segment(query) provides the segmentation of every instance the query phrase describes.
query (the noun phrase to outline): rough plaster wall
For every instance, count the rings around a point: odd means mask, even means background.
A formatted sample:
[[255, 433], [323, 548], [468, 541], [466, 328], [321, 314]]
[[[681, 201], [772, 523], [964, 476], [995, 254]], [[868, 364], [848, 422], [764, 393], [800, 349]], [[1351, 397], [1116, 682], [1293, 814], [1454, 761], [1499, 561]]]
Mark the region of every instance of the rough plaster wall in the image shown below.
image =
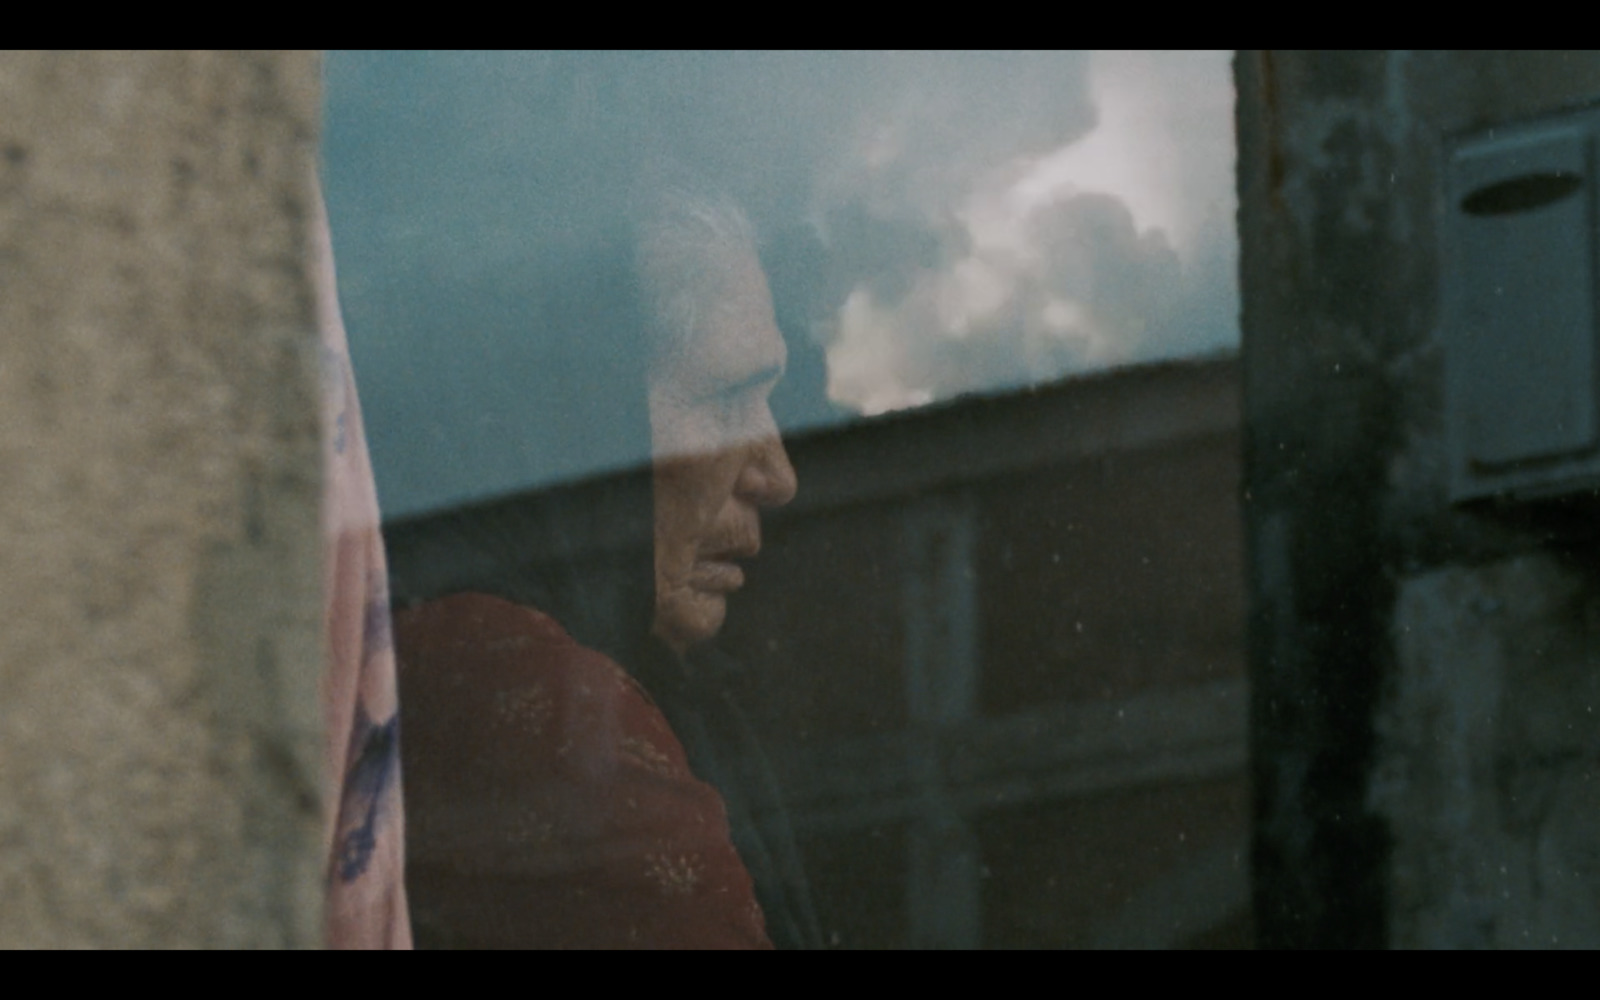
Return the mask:
[[318, 944], [321, 936], [319, 677], [322, 656], [318, 510], [320, 480], [312, 299], [303, 264], [320, 91], [315, 54], [166, 53], [0, 54], [0, 609], [0, 946], [285, 946]]
[[[1591, 604], [1600, 587], [1575, 567], [1600, 565], [1594, 509], [1458, 509], [1446, 502], [1436, 234], [1441, 143], [1447, 135], [1600, 97], [1600, 56], [1575, 53], [1252, 53], [1237, 59], [1247, 511], [1252, 559], [1252, 748], [1256, 792], [1255, 898], [1262, 944], [1283, 946], [1482, 945], [1521, 942], [1600, 945], [1593, 909], [1599, 874], [1591, 860], [1600, 829], [1590, 786], [1600, 743], [1571, 707], [1593, 698]], [[1516, 694], [1526, 682], [1540, 685], [1539, 703], [1567, 706], [1554, 716]], [[1470, 607], [1478, 598], [1504, 610], [1480, 619]]]
[[1384, 767], [1375, 786], [1376, 798], [1396, 827], [1391, 896], [1394, 945], [1414, 947], [1593, 947], [1600, 942], [1600, 633], [1600, 580], [1592, 571], [1540, 553], [1471, 568], [1446, 568], [1404, 581], [1396, 615], [1400, 669], [1393, 701], [1380, 727], [1385, 739]]

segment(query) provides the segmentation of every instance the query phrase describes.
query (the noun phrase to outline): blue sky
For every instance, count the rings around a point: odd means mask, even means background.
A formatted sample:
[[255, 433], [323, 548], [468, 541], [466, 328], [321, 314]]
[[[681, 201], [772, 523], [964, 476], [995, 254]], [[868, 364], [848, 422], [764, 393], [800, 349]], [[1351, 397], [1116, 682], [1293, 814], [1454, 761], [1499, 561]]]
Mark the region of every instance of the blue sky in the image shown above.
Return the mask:
[[391, 518], [641, 463], [638, 436], [605, 421], [608, 359], [540, 304], [626, 211], [621, 193], [640, 162], [669, 157], [739, 200], [758, 227], [796, 370], [791, 428], [845, 420], [976, 392], [993, 392], [1110, 366], [1231, 349], [1238, 343], [1231, 80], [1227, 53], [329, 53], [322, 167], [344, 306], [383, 506]]

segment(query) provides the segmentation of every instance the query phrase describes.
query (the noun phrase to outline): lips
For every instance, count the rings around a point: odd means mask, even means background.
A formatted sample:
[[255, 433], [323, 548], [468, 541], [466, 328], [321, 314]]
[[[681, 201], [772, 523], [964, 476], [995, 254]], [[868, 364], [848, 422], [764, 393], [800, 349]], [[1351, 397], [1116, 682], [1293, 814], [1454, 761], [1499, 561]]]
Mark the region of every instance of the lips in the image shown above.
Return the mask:
[[760, 537], [758, 528], [726, 535], [716, 540], [710, 545], [702, 546], [698, 561], [706, 563], [733, 563], [754, 558], [759, 554], [761, 547]]
[[708, 544], [700, 546], [691, 576], [692, 585], [703, 592], [728, 593], [742, 588], [745, 583], [745, 570], [739, 563], [757, 556], [761, 548], [759, 524], [753, 523], [725, 523], [707, 539]]
[[693, 581], [696, 587], [703, 590], [718, 592], [731, 592], [739, 589], [744, 585], [745, 577], [743, 568], [731, 559], [719, 558], [710, 558], [697, 561], [693, 577]]

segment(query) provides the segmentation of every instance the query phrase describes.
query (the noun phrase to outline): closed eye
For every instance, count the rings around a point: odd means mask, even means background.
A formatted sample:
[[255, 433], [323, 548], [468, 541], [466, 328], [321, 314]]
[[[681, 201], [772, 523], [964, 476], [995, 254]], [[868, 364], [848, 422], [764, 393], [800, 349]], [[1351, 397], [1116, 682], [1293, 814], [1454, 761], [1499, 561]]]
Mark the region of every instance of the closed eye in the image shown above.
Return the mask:
[[720, 387], [706, 399], [724, 404], [735, 402], [756, 388], [773, 386], [783, 376], [783, 366], [773, 365], [756, 372], [734, 383]]

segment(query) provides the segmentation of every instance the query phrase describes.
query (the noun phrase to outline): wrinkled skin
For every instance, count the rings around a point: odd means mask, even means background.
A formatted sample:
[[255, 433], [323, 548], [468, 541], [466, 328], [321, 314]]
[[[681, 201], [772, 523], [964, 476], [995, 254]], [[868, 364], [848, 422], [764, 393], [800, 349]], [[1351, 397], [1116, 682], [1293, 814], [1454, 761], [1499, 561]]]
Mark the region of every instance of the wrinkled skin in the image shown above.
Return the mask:
[[742, 562], [757, 556], [761, 545], [760, 511], [789, 503], [797, 489], [796, 477], [767, 402], [772, 390], [782, 376], [787, 357], [764, 274], [754, 256], [748, 256], [725, 274], [714, 305], [703, 318], [699, 333], [685, 349], [657, 359], [651, 373], [649, 397], [654, 463], [655, 612], [652, 631], [678, 653], [717, 634], [726, 618], [728, 596], [744, 585]]

